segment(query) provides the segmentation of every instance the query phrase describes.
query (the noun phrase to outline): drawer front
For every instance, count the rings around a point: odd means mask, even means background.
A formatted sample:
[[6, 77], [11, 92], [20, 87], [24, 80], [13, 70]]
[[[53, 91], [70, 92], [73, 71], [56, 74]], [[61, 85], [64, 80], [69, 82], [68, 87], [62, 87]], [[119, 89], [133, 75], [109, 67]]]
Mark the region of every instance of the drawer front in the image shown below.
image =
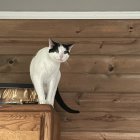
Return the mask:
[[38, 112], [39, 113], [31, 112], [0, 112], [0, 140], [43, 140], [43, 136], [41, 139], [41, 135], [43, 134], [43, 129], [41, 128], [43, 124], [42, 119], [43, 121], [44, 115], [45, 114]]

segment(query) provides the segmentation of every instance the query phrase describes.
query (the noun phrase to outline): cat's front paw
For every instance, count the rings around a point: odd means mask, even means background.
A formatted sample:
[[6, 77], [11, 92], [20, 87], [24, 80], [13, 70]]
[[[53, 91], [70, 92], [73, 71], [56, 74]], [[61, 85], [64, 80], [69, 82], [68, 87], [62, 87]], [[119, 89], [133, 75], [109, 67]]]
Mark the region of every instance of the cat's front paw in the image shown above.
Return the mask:
[[40, 99], [39, 104], [47, 104], [46, 100], [41, 100]]
[[41, 100], [40, 99], [39, 104], [47, 104], [53, 106], [51, 103], [45, 100]]
[[49, 101], [46, 101], [46, 104], [51, 105], [54, 109], [54, 104]]
[[40, 100], [39, 103], [40, 104], [44, 104], [51, 105], [54, 109], [54, 104], [49, 102], [49, 101], [44, 100]]

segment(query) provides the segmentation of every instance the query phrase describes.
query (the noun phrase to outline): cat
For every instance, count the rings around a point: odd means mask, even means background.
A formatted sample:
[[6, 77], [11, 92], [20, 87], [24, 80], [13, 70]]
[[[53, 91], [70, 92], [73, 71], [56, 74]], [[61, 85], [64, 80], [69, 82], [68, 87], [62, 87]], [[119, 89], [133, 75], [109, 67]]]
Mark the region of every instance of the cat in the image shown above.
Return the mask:
[[60, 67], [61, 63], [66, 62], [68, 59], [70, 55], [71, 48], [73, 47], [73, 44], [63, 44], [49, 39], [49, 46], [41, 49], [37, 53], [33, 58], [31, 61], [30, 66], [30, 76], [33, 84], [38, 96], [39, 104], [48, 104], [54, 106], [54, 99], [56, 99], [56, 100], [61, 107], [65, 110], [70, 113], [79, 113], [79, 111], [71, 109], [71, 108], [67, 106], [60, 95], [58, 88], [58, 84], [60, 80], [61, 76]]

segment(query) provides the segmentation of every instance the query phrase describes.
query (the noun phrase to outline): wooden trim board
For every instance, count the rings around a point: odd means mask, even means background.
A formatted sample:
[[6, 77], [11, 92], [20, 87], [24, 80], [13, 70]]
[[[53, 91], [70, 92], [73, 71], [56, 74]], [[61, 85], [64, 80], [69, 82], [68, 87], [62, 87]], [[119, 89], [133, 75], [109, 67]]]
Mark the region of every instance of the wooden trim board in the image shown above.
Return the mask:
[[17, 11], [19, 12], [11, 11], [1, 11], [0, 14], [0, 19], [140, 19], [140, 11], [110, 11], [100, 12], [102, 11], [94, 12], [59, 12], [61, 11], [55, 12], [33, 12], [25, 11], [27, 12]]

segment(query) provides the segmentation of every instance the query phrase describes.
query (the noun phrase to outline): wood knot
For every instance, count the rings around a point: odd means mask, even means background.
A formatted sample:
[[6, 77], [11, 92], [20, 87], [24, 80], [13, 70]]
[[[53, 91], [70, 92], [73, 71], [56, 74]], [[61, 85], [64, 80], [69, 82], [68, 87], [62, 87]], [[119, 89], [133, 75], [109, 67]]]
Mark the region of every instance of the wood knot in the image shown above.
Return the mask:
[[120, 102], [120, 100], [118, 99], [113, 99], [113, 102]]
[[109, 72], [112, 72], [114, 70], [114, 66], [111, 64], [109, 64], [108, 68]]
[[71, 122], [72, 120], [70, 118], [66, 117], [64, 118], [64, 122]]
[[104, 44], [104, 41], [102, 41], [99, 47], [101, 50]]
[[74, 31], [78, 34], [82, 31], [81, 28], [82, 27], [77, 27], [76, 31]]
[[133, 29], [132, 25], [130, 28], [131, 29]]
[[81, 31], [82, 30], [78, 30], [75, 32], [79, 34]]
[[12, 65], [17, 61], [14, 59], [9, 59], [8, 62], [8, 64]]
[[132, 32], [134, 28], [135, 27], [131, 26], [129, 28], [129, 32]]

